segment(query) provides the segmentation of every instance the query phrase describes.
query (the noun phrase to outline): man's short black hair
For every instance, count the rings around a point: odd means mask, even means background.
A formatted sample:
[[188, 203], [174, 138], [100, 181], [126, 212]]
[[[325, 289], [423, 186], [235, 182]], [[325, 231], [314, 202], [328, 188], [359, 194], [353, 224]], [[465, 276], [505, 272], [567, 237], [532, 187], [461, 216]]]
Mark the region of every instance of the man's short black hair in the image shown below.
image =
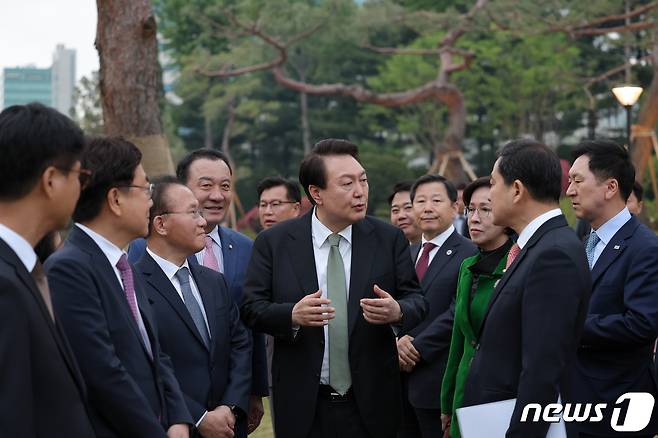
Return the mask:
[[635, 196], [637, 199], [638, 203], [642, 202], [644, 190], [642, 186], [639, 182], [635, 181], [633, 185], [633, 187], [632, 191]]
[[182, 158], [179, 162], [176, 169], [176, 175], [183, 183], [187, 184], [189, 173], [189, 169], [192, 163], [200, 159], [207, 159], [213, 161], [221, 161], [225, 162], [229, 169], [230, 174], [232, 175], [233, 171], [228, 157], [222, 152], [214, 149], [202, 148], [203, 149], [198, 149], [191, 152]]
[[510, 185], [516, 180], [521, 180], [533, 199], [540, 202], [559, 202], [561, 191], [561, 184], [562, 170], [559, 158], [554, 151], [544, 144], [532, 139], [518, 139], [507, 143], [499, 153], [498, 170], [506, 185]]
[[347, 140], [339, 139], [324, 139], [315, 144], [310, 154], [305, 157], [300, 165], [299, 180], [310, 202], [315, 206], [315, 202], [312, 197], [309, 190], [309, 186], [313, 185], [325, 190], [327, 181], [326, 168], [323, 157], [330, 156], [350, 155], [358, 161], [358, 147]]
[[443, 184], [446, 190], [448, 196], [452, 203], [457, 202], [457, 191], [453, 183], [444, 177], [440, 175], [432, 174], [428, 174], [420, 177], [414, 182], [411, 188], [410, 192], [410, 196], [412, 203], [413, 201], [417, 190], [419, 186], [426, 184], [433, 183], [437, 182]]
[[142, 155], [139, 149], [132, 143], [121, 137], [98, 137], [90, 139], [87, 149], [81, 158], [82, 168], [91, 170], [92, 174], [88, 185], [81, 193], [72, 218], [77, 222], [84, 222], [92, 220], [100, 214], [108, 192], [111, 188], [131, 184], [135, 176], [135, 171], [141, 161]]
[[153, 185], [153, 191], [151, 197], [153, 203], [149, 211], [149, 236], [151, 233], [153, 220], [157, 216], [166, 212], [171, 208], [168, 197], [166, 195], [169, 188], [174, 185], [180, 185], [184, 187], [187, 187], [182, 181], [175, 176], [171, 175], [165, 175], [157, 178], [152, 181]]
[[611, 178], [616, 180], [618, 184], [621, 197], [625, 203], [632, 191], [635, 180], [635, 169], [631, 161], [628, 151], [620, 145], [612, 141], [606, 140], [587, 140], [578, 144], [572, 153], [574, 160], [584, 155], [589, 158], [589, 170], [592, 172], [599, 182]]
[[491, 177], [480, 177], [473, 181], [469, 184], [463, 189], [462, 199], [465, 206], [467, 207], [470, 203], [473, 193], [478, 189], [482, 187], [491, 187]]
[[292, 180], [283, 178], [279, 176], [273, 176], [271, 177], [267, 177], [260, 181], [257, 187], [259, 201], [264, 191], [276, 187], [282, 186], [286, 188], [288, 201], [301, 202], [301, 192], [298, 183]]
[[394, 185], [392, 192], [389, 196], [388, 201], [389, 207], [392, 203], [393, 199], [397, 193], [404, 192], [410, 192], [411, 190], [412, 185], [413, 181], [402, 181], [404, 182], [399, 182]]
[[85, 147], [85, 139], [82, 131], [72, 120], [55, 110], [38, 103], [32, 103], [25, 105], [17, 105], [8, 107], [0, 113], [0, 201], [15, 201], [25, 196], [31, 191], [47, 167], [56, 166], [64, 171], [70, 169], [80, 157]]

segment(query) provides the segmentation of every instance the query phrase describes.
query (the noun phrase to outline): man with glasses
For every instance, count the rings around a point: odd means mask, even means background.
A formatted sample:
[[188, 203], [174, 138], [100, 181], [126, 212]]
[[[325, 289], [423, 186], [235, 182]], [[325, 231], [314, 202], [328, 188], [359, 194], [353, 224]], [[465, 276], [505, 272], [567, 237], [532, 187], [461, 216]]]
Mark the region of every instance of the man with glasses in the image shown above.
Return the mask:
[[421, 243], [411, 247], [417, 275], [429, 306], [429, 313], [420, 324], [398, 340], [399, 359], [401, 368], [409, 374], [403, 375], [406, 390], [404, 407], [405, 411], [404, 424], [400, 436], [404, 438], [420, 437], [424, 438], [441, 436], [441, 414], [440, 409], [441, 377], [445, 372], [450, 344], [454, 311], [452, 304], [455, 297], [460, 266], [464, 259], [477, 253], [477, 247], [469, 240], [459, 234], [455, 229], [453, 222], [457, 209], [457, 191], [451, 182], [439, 175], [425, 175], [416, 180], [411, 188], [410, 196], [418, 226], [422, 232]]
[[80, 158], [85, 146], [82, 132], [70, 119], [53, 109], [34, 103], [29, 105], [11, 106], [0, 113], [0, 254], [0, 392], [0, 428], [3, 436], [30, 437], [66, 436], [73, 438], [85, 438], [94, 436], [86, 405], [87, 401], [86, 387], [74, 356], [59, 323], [59, 315], [53, 313], [48, 285], [33, 247], [50, 232], [66, 227], [80, 192]]
[[223, 275], [198, 264], [190, 263], [187, 258], [204, 248], [206, 222], [197, 200], [191, 190], [174, 177], [165, 177], [158, 182], [153, 193], [146, 252], [135, 266], [144, 280], [147, 295], [152, 305], [159, 329], [159, 337], [163, 351], [169, 356], [197, 430], [202, 437], [247, 437], [246, 416], [248, 409], [251, 380], [251, 343], [249, 334], [241, 322], [238, 307], [230, 295]]
[[82, 191], [73, 215], [75, 224], [64, 246], [47, 260], [46, 269], [52, 292], [53, 307], [77, 357], [84, 378], [88, 386], [92, 421], [97, 434], [104, 437], [187, 438], [192, 420], [167, 358], [160, 348], [156, 320], [142, 286], [123, 250], [133, 239], [147, 235], [152, 188], [140, 163], [142, 154], [132, 143], [120, 138], [97, 138], [90, 141], [88, 149], [82, 157], [82, 166], [94, 172], [89, 186]]
[[301, 195], [299, 187], [296, 182], [278, 177], [267, 177], [258, 184], [257, 189], [259, 200], [259, 209], [258, 211], [260, 224], [263, 229], [267, 229], [283, 221], [294, 218], [299, 216], [301, 209]]

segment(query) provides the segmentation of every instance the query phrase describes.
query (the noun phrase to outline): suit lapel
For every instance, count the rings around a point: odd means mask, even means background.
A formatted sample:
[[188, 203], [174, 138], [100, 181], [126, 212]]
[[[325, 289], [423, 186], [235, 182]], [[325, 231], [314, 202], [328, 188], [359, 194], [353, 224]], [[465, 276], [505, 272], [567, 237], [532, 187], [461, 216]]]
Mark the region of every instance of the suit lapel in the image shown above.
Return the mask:
[[13, 266], [17, 276], [29, 291], [35, 301], [54, 339], [60, 353], [82, 395], [85, 396], [85, 388], [81, 374], [74, 359], [66, 338], [58, 324], [57, 327], [55, 324], [39, 290], [30, 274], [23, 263], [9, 246], [0, 238], [0, 255], [5, 261]]
[[615, 234], [605, 247], [595, 264], [592, 270], [592, 279], [593, 289], [602, 274], [607, 271], [607, 269], [626, 248], [625, 240], [633, 235], [633, 234], [639, 225], [639, 221], [633, 215]]
[[416, 244], [412, 244], [410, 247], [410, 251], [414, 267], [415, 267], [417, 259], [421, 249], [421, 245], [422, 244], [418, 243]]
[[289, 245], [287, 249], [289, 260], [294, 269], [296, 277], [301, 288], [299, 296], [300, 300], [305, 295], [316, 292], [319, 288], [317, 278], [317, 273], [315, 263], [315, 257], [313, 248], [311, 224], [311, 215], [314, 213], [312, 208], [308, 213], [298, 219], [292, 219], [298, 221], [298, 226], [292, 227], [289, 233], [290, 238]]
[[214, 284], [207, 274], [199, 265], [191, 266], [190, 267], [193, 279], [196, 283], [205, 311], [211, 337], [210, 348], [211, 356], [213, 353], [215, 344], [212, 340], [216, 334], [216, 301], [218, 294], [214, 293], [218, 285]]
[[230, 288], [234, 281], [234, 278], [236, 273], [237, 257], [234, 253], [236, 251], [236, 247], [231, 236], [229, 234], [223, 227], [217, 227], [221, 242], [221, 249], [223, 257], [224, 275], [229, 287]]
[[525, 256], [531, 249], [543, 236], [546, 232], [559, 227], [568, 226], [566, 221], [563, 215], [561, 215], [550, 219], [540, 226], [523, 248], [510, 267], [506, 270], [504, 272], [503, 276], [495, 287], [483, 318], [478, 334], [478, 339], [480, 338], [490, 312], [496, 300], [507, 283], [523, 260]]
[[150, 255], [146, 253], [141, 262], [140, 266], [146, 280], [168, 303], [179, 316], [198, 341], [204, 345], [199, 333], [183, 301], [171, 282]]
[[360, 303], [360, 299], [373, 291], [367, 290], [370, 277], [371, 268], [377, 244], [376, 240], [372, 233], [373, 228], [371, 224], [364, 219], [352, 225], [352, 248], [349, 291], [348, 302], [348, 324], [350, 336], [354, 329], [358, 317], [361, 312]]
[[460, 236], [455, 230], [448, 238], [441, 247], [439, 247], [429, 266], [427, 271], [421, 283], [423, 290], [427, 291], [435, 278], [441, 270], [452, 258], [456, 256], [456, 253], [461, 243], [460, 240]]

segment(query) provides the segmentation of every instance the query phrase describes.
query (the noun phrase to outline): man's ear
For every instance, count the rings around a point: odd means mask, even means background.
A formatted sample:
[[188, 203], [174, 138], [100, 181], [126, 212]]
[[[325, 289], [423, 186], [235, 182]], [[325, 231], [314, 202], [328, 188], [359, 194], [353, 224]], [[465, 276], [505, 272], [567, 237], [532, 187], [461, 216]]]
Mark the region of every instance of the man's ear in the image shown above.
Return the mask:
[[122, 195], [120, 189], [116, 187], [112, 187], [107, 193], [106, 198], [106, 202], [109, 210], [117, 216], [122, 216]]
[[48, 166], [41, 175], [39, 179], [37, 184], [44, 194], [48, 199], [52, 199], [55, 191], [57, 182], [55, 180], [58, 174], [58, 170], [53, 166]]
[[320, 192], [320, 188], [314, 185], [309, 185], [309, 191], [311, 196], [317, 205], [322, 205], [322, 198]]
[[524, 184], [519, 180], [517, 179], [512, 182], [513, 197], [512, 200], [515, 204], [516, 203], [520, 202], [523, 198], [529, 195], [528, 191]]
[[610, 200], [616, 196], [620, 196], [619, 185], [617, 180], [613, 178], [609, 178], [609, 179], [605, 181], [606, 189], [605, 194], [604, 192], [604, 197], [606, 200]]
[[165, 236], [167, 235], [167, 230], [164, 222], [164, 217], [159, 215], [154, 217], [153, 221], [151, 223], [151, 233], [157, 233], [158, 235]]

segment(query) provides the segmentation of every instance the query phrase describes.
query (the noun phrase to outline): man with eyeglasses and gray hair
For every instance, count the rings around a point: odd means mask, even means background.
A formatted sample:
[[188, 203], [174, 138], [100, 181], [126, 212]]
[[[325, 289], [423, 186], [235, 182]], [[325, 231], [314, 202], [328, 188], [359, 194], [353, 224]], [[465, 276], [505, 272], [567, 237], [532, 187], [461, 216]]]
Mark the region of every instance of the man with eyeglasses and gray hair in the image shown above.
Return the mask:
[[192, 416], [198, 434], [203, 437], [247, 437], [247, 416], [251, 383], [251, 340], [248, 332], [241, 322], [237, 305], [231, 297], [224, 276], [220, 273], [188, 260], [204, 247], [206, 222], [198, 201], [191, 190], [174, 176], [161, 178], [155, 185], [151, 210], [146, 252], [135, 266], [142, 278], [158, 324], [162, 349], [170, 357], [188, 408]]

